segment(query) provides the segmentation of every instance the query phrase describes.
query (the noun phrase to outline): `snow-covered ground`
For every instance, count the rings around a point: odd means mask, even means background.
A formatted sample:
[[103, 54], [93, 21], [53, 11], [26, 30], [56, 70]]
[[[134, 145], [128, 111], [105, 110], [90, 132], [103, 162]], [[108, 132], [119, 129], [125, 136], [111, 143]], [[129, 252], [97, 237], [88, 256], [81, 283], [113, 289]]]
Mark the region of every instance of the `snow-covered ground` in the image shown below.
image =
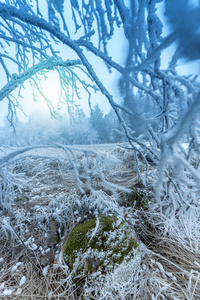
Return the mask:
[[[138, 179], [132, 150], [123, 149], [122, 145], [108, 144], [88, 146], [21, 148], [0, 148], [1, 179], [0, 210], [0, 299], [66, 299], [80, 299], [80, 294], [87, 299], [120, 299], [199, 299], [200, 290], [199, 269], [200, 262], [199, 255], [199, 212], [194, 208], [187, 210], [187, 214], [179, 221], [174, 218], [168, 218], [159, 211], [157, 203], [152, 203], [153, 193], [146, 195], [138, 184]], [[104, 275], [97, 278], [92, 276], [81, 292], [77, 290], [68, 267], [63, 260], [63, 248], [73, 227], [98, 215], [105, 215], [112, 216], [125, 221], [132, 230], [136, 232], [140, 249], [139, 255], [129, 263], [125, 262], [115, 268], [114, 272]], [[133, 198], [127, 198], [126, 189], [137, 191]], [[155, 166], [150, 165], [149, 169], [153, 177]], [[144, 194], [146, 203], [140, 202]]]
[[[89, 189], [87, 180], [90, 175], [91, 179], [91, 187], [95, 189], [103, 188], [103, 184], [101, 179], [98, 174], [98, 167], [102, 172], [102, 176], [109, 182], [124, 187], [131, 188], [137, 181], [137, 176], [135, 169], [133, 156], [130, 150], [126, 150], [115, 144], [97, 144], [99, 145], [72, 146], [65, 149], [56, 147], [40, 148], [34, 148], [19, 154], [9, 160], [13, 163], [9, 166], [12, 171], [14, 183], [19, 186], [20, 191], [23, 197], [27, 198], [28, 203], [47, 203], [57, 196], [61, 193], [69, 195], [74, 191], [80, 192], [78, 186], [83, 188], [84, 192]], [[0, 159], [18, 151], [20, 148], [0, 148], [1, 154]]]
[[[117, 216], [124, 219], [125, 213], [116, 200], [122, 189], [131, 189], [137, 182], [137, 175], [135, 171], [133, 155], [131, 151], [114, 144], [101, 145], [62, 148], [54, 147], [43, 147], [31, 149], [15, 148], [0, 148], [0, 156], [3, 186], [1, 193], [1, 207], [0, 211], [1, 223], [0, 237], [2, 241], [6, 241], [0, 252], [0, 266], [1, 270], [0, 281], [0, 293], [1, 297], [11, 296], [15, 298], [28, 293], [27, 288], [30, 284], [30, 278], [25, 268], [37, 268], [44, 278], [47, 278], [49, 273], [63, 265], [62, 256], [62, 246], [66, 237], [73, 226], [99, 214]], [[130, 217], [127, 210], [126, 214], [131, 224]], [[66, 276], [65, 265], [62, 273]], [[30, 267], [30, 258], [33, 263]], [[35, 293], [33, 287], [31, 293]], [[14, 250], [11, 245], [15, 245]], [[15, 257], [11, 259], [10, 255]]]

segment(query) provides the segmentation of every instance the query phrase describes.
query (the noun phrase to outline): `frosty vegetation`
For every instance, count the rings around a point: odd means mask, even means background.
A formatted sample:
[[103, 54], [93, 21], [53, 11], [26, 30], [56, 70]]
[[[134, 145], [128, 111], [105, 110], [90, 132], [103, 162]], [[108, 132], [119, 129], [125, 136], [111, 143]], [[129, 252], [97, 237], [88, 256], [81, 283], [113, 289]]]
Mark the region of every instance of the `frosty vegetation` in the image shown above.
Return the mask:
[[[16, 138], [15, 145], [25, 147], [14, 149], [10, 154], [3, 148], [0, 161], [1, 183], [0, 206], [1, 222], [0, 233], [2, 248], [0, 289], [1, 297], [11, 295], [16, 298], [20, 294], [28, 295], [37, 293], [31, 282], [31, 271], [34, 275], [36, 287], [50, 299], [58, 295], [75, 299], [82, 296], [86, 299], [200, 299], [200, 239], [199, 172], [200, 118], [199, 78], [195, 75], [185, 76], [177, 71], [181, 59], [200, 62], [199, 30], [200, 6], [188, 0], [112, 0], [67, 0], [27, 1], [15, 0], [6, 0], [0, 2], [0, 64], [1, 72], [0, 101], [9, 103], [7, 119], [12, 127], [17, 128], [16, 118], [19, 110], [23, 110], [20, 101], [24, 88], [30, 85], [36, 102], [41, 96], [48, 107], [52, 117], [57, 117], [59, 113], [43, 91], [42, 84], [49, 72], [56, 71], [60, 82], [58, 109], [65, 104], [71, 117], [77, 114], [76, 100], [87, 101], [91, 110], [90, 120], [82, 116], [83, 120], [81, 136], [89, 131], [90, 137], [87, 143], [124, 141], [123, 149], [114, 150], [105, 155], [97, 151], [68, 147], [68, 143], [75, 144], [80, 131], [72, 130], [73, 138], [62, 136], [63, 125], [57, 125], [56, 131], [49, 133], [47, 140], [38, 134], [45, 144], [58, 143], [51, 148], [46, 145], [46, 149], [62, 149], [62, 156], [28, 152], [35, 147], [42, 148], [41, 140], [31, 139], [36, 128], [30, 119], [26, 128], [33, 131], [26, 139], [27, 131], [21, 126], [20, 139]], [[67, 236], [74, 225], [99, 214], [111, 215], [123, 218], [136, 233], [141, 245], [141, 256], [131, 262], [132, 270], [125, 262], [114, 271], [99, 278], [98, 283], [90, 277], [78, 291], [62, 258], [62, 239]], [[57, 193], [52, 201], [46, 201], [44, 206], [34, 203], [23, 206], [20, 202], [26, 203], [26, 194], [29, 180], [50, 180], [52, 175], [64, 177], [66, 170], [72, 170], [79, 189], [75, 194]], [[93, 104], [96, 92], [100, 92], [111, 106], [113, 117], [102, 117], [109, 127], [106, 139], [97, 121], [97, 109]], [[53, 258], [47, 257], [42, 240], [35, 242], [33, 229], [37, 223], [35, 237], [45, 232], [48, 242], [48, 232], [52, 230], [52, 220], [56, 222], [61, 248], [51, 251]], [[119, 167], [127, 166], [127, 158], [131, 165], [134, 179], [129, 186], [112, 181], [112, 168], [117, 171], [114, 177], [120, 176]], [[117, 101], [106, 84], [111, 71], [116, 75], [115, 87], [120, 91], [122, 102]], [[116, 41], [125, 45], [119, 59], [115, 53]], [[2, 129], [0, 137], [5, 146], [12, 146], [6, 134]], [[126, 282], [121, 282], [119, 271], [131, 274]], [[26, 253], [27, 261], [20, 264], [21, 252]], [[163, 23], [168, 24], [169, 34], [163, 34]], [[48, 263], [37, 262], [42, 255], [48, 258]], [[164, 17], [159, 14], [157, 8], [164, 8]], [[9, 260], [17, 251], [16, 262]], [[173, 53], [166, 63], [166, 53]], [[20, 194], [21, 200], [16, 205], [16, 200]], [[59, 140], [53, 137], [59, 133]], [[61, 44], [64, 49], [59, 52]], [[9, 242], [15, 246], [11, 249]]]
[[80, 145], [100, 143], [114, 143], [123, 141], [123, 137], [119, 134], [120, 128], [121, 130], [118, 120], [113, 111], [111, 111], [104, 116], [97, 103], [88, 119], [82, 109], [74, 111], [71, 121], [65, 118], [57, 119], [52, 120], [51, 116], [46, 114], [34, 111], [26, 121], [27, 122], [17, 121], [14, 131], [7, 119], [4, 125], [0, 129], [0, 141], [2, 146], [13, 146], [42, 145], [47, 144], [51, 145], [57, 143], [68, 145]]

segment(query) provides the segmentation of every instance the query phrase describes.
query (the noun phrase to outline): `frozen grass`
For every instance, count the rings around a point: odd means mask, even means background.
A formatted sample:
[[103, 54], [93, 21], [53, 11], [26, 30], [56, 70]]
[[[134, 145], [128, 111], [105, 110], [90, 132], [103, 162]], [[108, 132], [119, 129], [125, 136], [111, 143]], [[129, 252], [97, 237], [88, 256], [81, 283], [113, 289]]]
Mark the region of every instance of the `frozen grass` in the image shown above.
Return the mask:
[[[68, 176], [74, 172], [68, 161], [62, 161], [63, 157], [52, 157], [36, 159], [32, 157], [21, 159], [1, 170], [1, 185], [0, 266], [0, 299], [103, 299], [107, 300], [116, 299], [140, 299], [184, 299], [193, 300], [200, 299], [200, 229], [199, 210], [194, 207], [177, 207], [180, 214], [178, 219], [172, 214], [174, 210], [173, 203], [163, 201], [162, 206], [154, 201], [154, 196], [150, 189], [149, 195], [144, 194], [148, 202], [142, 206], [136, 201], [125, 201], [124, 192], [112, 194], [105, 189], [101, 191], [100, 184], [92, 184], [100, 189], [88, 191], [83, 195], [75, 188], [75, 184], [71, 184], [71, 192], [66, 187], [67, 183], [72, 182]], [[111, 272], [91, 276], [81, 285], [75, 284], [68, 268], [63, 259], [63, 248], [71, 229], [77, 224], [101, 214], [114, 216], [120, 219], [125, 219], [131, 228], [135, 231], [140, 242], [140, 253], [128, 263], [124, 262], [118, 266]], [[113, 150], [101, 153], [103, 158], [101, 168], [107, 178], [117, 174], [121, 171], [121, 179], [126, 178], [127, 188], [136, 183], [128, 179], [131, 173], [129, 150]], [[88, 170], [93, 170], [94, 164], [91, 157], [78, 154], [81, 165], [88, 164]], [[93, 181], [99, 180], [97, 174], [92, 173]], [[110, 161], [109, 168], [107, 163], [103, 167], [103, 162], [108, 160]], [[151, 174], [152, 182], [155, 175], [153, 170]], [[78, 174], [82, 175], [83, 167]]]
[[11, 270], [17, 265], [17, 260], [13, 261], [2, 274], [0, 277], [1, 286], [0, 284], [0, 291], [1, 299], [62, 299], [77, 299], [76, 294], [76, 288], [72, 281], [70, 276], [65, 270], [65, 266], [52, 266], [48, 268], [48, 273], [46, 276], [42, 274], [42, 270], [38, 266], [36, 270], [34, 265], [30, 262], [24, 262], [14, 271]]
[[[5, 253], [1, 265], [6, 266], [4, 270], [1, 269], [0, 284], [1, 299], [100, 299], [182, 299], [199, 299], [199, 268], [200, 264], [199, 255], [190, 251], [177, 241], [169, 239], [164, 239], [155, 234], [153, 244], [142, 248], [140, 256], [128, 263], [124, 263], [117, 267], [114, 272], [109, 273], [105, 276], [94, 277], [94, 281], [92, 277], [85, 284], [82, 289], [77, 289], [73, 282], [70, 274], [66, 265], [62, 265], [59, 260], [48, 268], [47, 273], [37, 265], [37, 270], [31, 261], [27, 259], [21, 264], [18, 262], [22, 260], [22, 252], [18, 253], [17, 257], [13, 251], [11, 262], [6, 264], [7, 256]], [[20, 283], [25, 275], [26, 280], [21, 286]], [[11, 296], [7, 294], [12, 291]]]

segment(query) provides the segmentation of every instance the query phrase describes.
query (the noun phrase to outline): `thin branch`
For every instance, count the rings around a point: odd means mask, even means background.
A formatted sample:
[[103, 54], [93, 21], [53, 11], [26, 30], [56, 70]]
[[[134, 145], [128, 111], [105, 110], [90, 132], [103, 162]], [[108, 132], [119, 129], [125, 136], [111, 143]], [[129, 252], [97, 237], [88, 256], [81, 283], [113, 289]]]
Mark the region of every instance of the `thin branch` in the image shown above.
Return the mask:
[[78, 64], [82, 64], [80, 60], [66, 60], [68, 61], [57, 60], [53, 57], [39, 63], [20, 74], [19, 75], [15, 74], [12, 75], [11, 79], [0, 91], [0, 101], [1, 101], [6, 97], [20, 85], [24, 83], [27, 79], [29, 79], [37, 73], [45, 69], [50, 70], [52, 70], [57, 67], [69, 67], [74, 66]]

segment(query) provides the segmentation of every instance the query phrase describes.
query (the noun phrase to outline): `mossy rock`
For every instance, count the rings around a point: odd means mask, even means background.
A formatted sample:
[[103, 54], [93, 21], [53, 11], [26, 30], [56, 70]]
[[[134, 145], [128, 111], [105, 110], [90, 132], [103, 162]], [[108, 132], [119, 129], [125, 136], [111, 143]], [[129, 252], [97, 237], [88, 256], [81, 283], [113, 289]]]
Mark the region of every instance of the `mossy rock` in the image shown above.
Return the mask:
[[98, 217], [87, 221], [74, 227], [69, 236], [64, 251], [64, 256], [66, 264], [68, 265], [70, 269], [76, 276], [90, 274], [98, 271], [102, 274], [106, 274], [107, 271], [112, 271], [117, 266], [125, 260], [129, 260], [133, 258], [137, 250], [138, 253], [138, 244], [132, 231], [126, 223], [114, 217], [108, 216], [100, 216]]

